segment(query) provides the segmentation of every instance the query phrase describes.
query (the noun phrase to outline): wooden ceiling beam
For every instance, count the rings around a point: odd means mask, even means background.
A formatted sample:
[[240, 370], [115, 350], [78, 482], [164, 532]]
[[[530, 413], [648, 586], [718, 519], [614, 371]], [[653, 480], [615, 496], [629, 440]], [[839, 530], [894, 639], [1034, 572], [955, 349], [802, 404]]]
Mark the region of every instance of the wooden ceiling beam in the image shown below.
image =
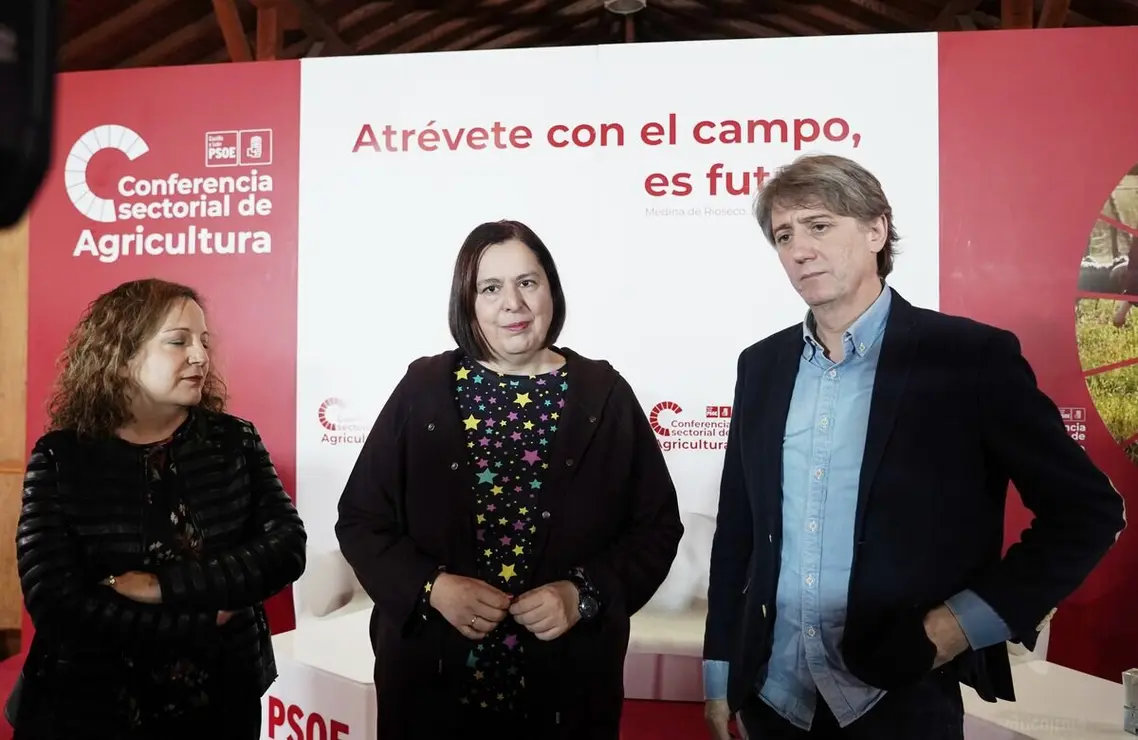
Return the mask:
[[[429, 18], [421, 22], [416, 31], [414, 26], [400, 34], [393, 35], [384, 46], [384, 53], [403, 53], [429, 51], [444, 47], [476, 32], [487, 25], [465, 13], [449, 13], [441, 12], [435, 20]], [[510, 13], [529, 4], [530, 0], [511, 0], [506, 5], [501, 7], [501, 15], [493, 26], [504, 27], [508, 33], [516, 29], [512, 22]], [[479, 0], [468, 0], [468, 7]]]
[[207, 38], [216, 32], [217, 20], [212, 12], [193, 23], [182, 28], [136, 54], [120, 62], [116, 67], [121, 68], [148, 67], [163, 65], [165, 60], [187, 45], [195, 43]]
[[284, 0], [296, 11], [300, 27], [316, 40], [323, 41], [325, 45], [322, 54], [327, 55], [349, 55], [353, 53], [352, 47], [345, 42], [332, 25], [327, 22], [308, 0]]
[[212, 0], [214, 14], [221, 31], [229, 57], [231, 62], [248, 62], [254, 60], [235, 0]]
[[545, 0], [534, 3], [505, 17], [501, 6], [477, 10], [472, 15], [488, 25], [507, 25], [519, 28], [528, 27], [538, 27], [545, 28], [573, 26], [591, 17], [597, 10], [596, 0], [579, 0], [562, 5], [553, 5]]
[[59, 62], [62, 69], [69, 69], [89, 56], [98, 53], [100, 49], [116, 44], [116, 40], [129, 36], [132, 28], [152, 16], [166, 13], [180, 0], [138, 0], [122, 12], [114, 15], [90, 29], [83, 32], [62, 46], [59, 57]]
[[[519, 22], [519, 17], [536, 18], [534, 14], [543, 10], [556, 15], [556, 8], [549, 8], [545, 0], [511, 0], [505, 4], [495, 9], [494, 18], [485, 17], [466, 24], [458, 24], [448, 28], [440, 23], [440, 34], [427, 34], [421, 40], [422, 44], [416, 43], [409, 48], [403, 47], [408, 51], [432, 51], [446, 49], [469, 50], [477, 48], [494, 48], [487, 46], [504, 37], [520, 32], [533, 32], [536, 27], [539, 31], [543, 24]], [[551, 25], [557, 23], [551, 17], [547, 19]]]
[[1034, 5], [1033, 0], [1001, 0], [1001, 28], [1006, 29], [1029, 29], [1033, 27]]
[[[453, 0], [440, 10], [422, 11], [413, 18], [406, 16], [386, 27], [377, 23], [374, 31], [358, 42], [357, 53], [389, 53], [410, 43], [414, 43], [419, 37], [431, 32], [451, 20], [458, 18], [465, 18], [480, 5], [480, 0]], [[410, 21], [404, 25], [404, 20]]]
[[355, 41], [354, 46], [357, 54], [369, 53], [372, 49], [392, 32], [413, 22], [417, 19], [430, 16], [433, 11], [416, 9], [409, 0], [395, 0], [392, 4], [385, 9], [369, 14], [365, 17], [366, 23], [362, 23], [367, 30]]
[[961, 16], [969, 16], [980, 6], [980, 0], [949, 0], [945, 5], [934, 20], [930, 30], [937, 31], [945, 31], [964, 30], [964, 26], [958, 21]]
[[257, 13], [256, 40], [256, 61], [275, 61], [281, 58], [283, 48], [284, 29], [281, 24], [280, 11], [277, 7], [258, 8]]
[[299, 15], [294, 6], [284, 0], [249, 0], [250, 4], [259, 12], [272, 10], [276, 12], [276, 21], [282, 32], [301, 29]]
[[1037, 25], [1040, 28], [1062, 28], [1066, 23], [1070, 9], [1070, 0], [1045, 0], [1042, 7]]
[[[915, 26], [895, 18], [893, 12], [903, 12], [893, 8], [889, 14], [880, 11], [880, 7], [876, 5], [867, 6], [862, 3], [849, 0], [830, 0], [824, 4], [832, 14], [840, 18], [840, 26], [844, 29], [836, 35], [848, 34], [856, 31], [857, 27], [872, 28], [874, 33], [883, 33], [906, 32], [915, 27], [921, 27], [920, 21]], [[788, 16], [799, 14], [806, 9], [800, 3], [783, 0], [773, 0], [769, 3], [763, 3], [772, 11], [776, 11]], [[804, 17], [796, 19], [805, 21]], [[832, 35], [828, 31], [825, 35]]]

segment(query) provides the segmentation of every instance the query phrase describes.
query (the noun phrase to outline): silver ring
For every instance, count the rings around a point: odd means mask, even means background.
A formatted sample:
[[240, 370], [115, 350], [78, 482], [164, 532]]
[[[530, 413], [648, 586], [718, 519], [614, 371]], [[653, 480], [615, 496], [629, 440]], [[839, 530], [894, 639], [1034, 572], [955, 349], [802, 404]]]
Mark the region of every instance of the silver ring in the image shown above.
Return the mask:
[[470, 626], [473, 629], [478, 618], [477, 614], [471, 619]]

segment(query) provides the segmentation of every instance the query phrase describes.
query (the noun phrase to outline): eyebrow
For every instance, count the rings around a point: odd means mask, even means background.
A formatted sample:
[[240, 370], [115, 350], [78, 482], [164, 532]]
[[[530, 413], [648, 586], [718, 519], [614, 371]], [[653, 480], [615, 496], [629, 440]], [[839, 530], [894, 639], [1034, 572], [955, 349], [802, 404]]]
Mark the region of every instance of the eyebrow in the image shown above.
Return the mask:
[[[171, 328], [165, 329], [164, 328], [163, 333], [183, 332], [187, 332], [192, 333], [191, 329], [187, 327], [175, 327]], [[207, 337], [211, 334], [207, 331], [202, 332], [202, 336]]]
[[[833, 218], [830, 214], [817, 214], [798, 219], [798, 223], [809, 224], [821, 220]], [[777, 225], [772, 231], [776, 232], [789, 227], [792, 223], [786, 222]]]
[[[518, 280], [537, 277], [537, 273], [531, 271], [515, 276], [514, 280]], [[478, 281], [478, 285], [497, 283], [501, 282], [500, 278], [495, 277], [493, 278], [488, 278]]]

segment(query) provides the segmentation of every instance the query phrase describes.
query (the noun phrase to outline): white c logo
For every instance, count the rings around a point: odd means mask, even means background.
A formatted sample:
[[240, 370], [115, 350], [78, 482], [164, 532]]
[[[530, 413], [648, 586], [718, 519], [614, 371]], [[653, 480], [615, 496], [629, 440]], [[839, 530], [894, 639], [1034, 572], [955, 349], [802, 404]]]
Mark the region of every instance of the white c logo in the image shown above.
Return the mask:
[[80, 213], [94, 221], [109, 223], [116, 221], [114, 200], [97, 197], [91, 190], [87, 181], [87, 169], [90, 159], [98, 152], [107, 149], [116, 149], [132, 161], [148, 152], [149, 148], [145, 141], [132, 129], [119, 125], [103, 125], [90, 130], [81, 136], [72, 147], [65, 162], [65, 185], [69, 198]]

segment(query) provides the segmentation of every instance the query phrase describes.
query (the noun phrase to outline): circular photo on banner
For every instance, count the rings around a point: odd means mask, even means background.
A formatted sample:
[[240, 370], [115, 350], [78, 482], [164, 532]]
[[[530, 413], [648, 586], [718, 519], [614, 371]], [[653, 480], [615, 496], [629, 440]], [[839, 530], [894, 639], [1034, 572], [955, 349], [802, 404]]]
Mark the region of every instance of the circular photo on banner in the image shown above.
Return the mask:
[[1075, 316], [1078, 350], [1086, 384], [1097, 411], [1110, 433], [1132, 462], [1138, 465], [1138, 164], [1119, 181], [1104, 203], [1097, 222], [1091, 232], [1080, 268]]

